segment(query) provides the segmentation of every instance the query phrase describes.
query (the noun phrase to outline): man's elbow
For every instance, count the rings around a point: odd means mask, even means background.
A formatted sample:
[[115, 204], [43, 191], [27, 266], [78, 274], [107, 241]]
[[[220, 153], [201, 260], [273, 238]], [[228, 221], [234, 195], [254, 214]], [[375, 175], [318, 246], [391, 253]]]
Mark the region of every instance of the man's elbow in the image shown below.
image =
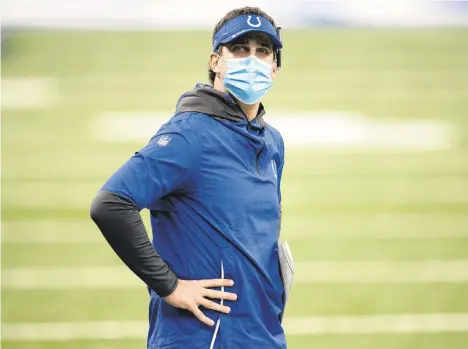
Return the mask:
[[97, 224], [102, 220], [105, 215], [105, 205], [103, 199], [104, 193], [100, 191], [101, 192], [98, 192], [94, 198], [91, 203], [90, 210], [90, 216], [93, 221]]

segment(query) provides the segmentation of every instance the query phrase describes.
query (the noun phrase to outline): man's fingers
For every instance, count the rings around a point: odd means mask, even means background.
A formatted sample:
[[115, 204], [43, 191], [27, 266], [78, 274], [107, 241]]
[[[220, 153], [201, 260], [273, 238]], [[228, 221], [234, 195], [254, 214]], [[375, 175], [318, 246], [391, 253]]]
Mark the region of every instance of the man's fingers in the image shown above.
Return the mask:
[[201, 310], [197, 307], [195, 306], [189, 310], [202, 322], [209, 326], [214, 326], [214, 321], [211, 319], [205, 316]]
[[203, 298], [200, 302], [200, 305], [204, 306], [205, 308], [210, 309], [224, 313], [228, 314], [230, 312], [230, 308], [226, 306], [213, 302], [207, 299]]
[[229, 279], [208, 279], [206, 280], [200, 280], [199, 282], [202, 287], [207, 288], [216, 287], [220, 287], [224, 286], [225, 287], [229, 287], [234, 285], [234, 281]]
[[204, 293], [204, 296], [211, 298], [222, 299], [234, 301], [237, 300], [237, 295], [234, 293], [229, 292], [225, 292], [213, 290], [206, 289]]

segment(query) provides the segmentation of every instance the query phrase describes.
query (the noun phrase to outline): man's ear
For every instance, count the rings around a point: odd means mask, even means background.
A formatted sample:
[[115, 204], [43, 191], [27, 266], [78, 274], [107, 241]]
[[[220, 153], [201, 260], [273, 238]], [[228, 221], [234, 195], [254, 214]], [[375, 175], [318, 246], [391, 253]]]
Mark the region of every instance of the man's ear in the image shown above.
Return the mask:
[[274, 63], [273, 61], [272, 68], [272, 76], [271, 76], [273, 80], [275, 79], [277, 74], [279, 70], [277, 64], [276, 60]]
[[209, 61], [211, 70], [216, 73], [219, 73], [219, 63], [220, 59], [218, 55], [214, 53], [211, 53], [210, 56]]

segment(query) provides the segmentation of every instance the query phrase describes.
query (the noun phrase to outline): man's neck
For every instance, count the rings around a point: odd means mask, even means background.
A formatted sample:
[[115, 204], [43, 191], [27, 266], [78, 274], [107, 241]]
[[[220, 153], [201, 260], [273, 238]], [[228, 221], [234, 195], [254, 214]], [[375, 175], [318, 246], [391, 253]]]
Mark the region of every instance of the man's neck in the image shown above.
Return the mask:
[[251, 105], [247, 105], [237, 100], [236, 100], [241, 109], [242, 109], [248, 120], [250, 123], [253, 119], [254, 120], [258, 113], [260, 103], [258, 103]]
[[[248, 121], [250, 122], [255, 119], [258, 113], [260, 103], [258, 103], [251, 105], [247, 105], [236, 99], [236, 101], [239, 106], [242, 110], [247, 118]], [[213, 87], [217, 90], [221, 92], [227, 92], [222, 82], [219, 78], [216, 78]]]

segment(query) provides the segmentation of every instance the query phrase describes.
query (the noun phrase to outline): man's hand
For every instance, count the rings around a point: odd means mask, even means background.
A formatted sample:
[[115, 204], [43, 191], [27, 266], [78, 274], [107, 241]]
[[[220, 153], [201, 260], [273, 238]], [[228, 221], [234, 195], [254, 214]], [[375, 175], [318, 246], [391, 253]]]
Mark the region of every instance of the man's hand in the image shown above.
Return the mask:
[[174, 292], [163, 299], [173, 306], [191, 311], [200, 321], [210, 326], [214, 326], [214, 321], [204, 315], [199, 306], [225, 313], [230, 313], [230, 308], [229, 307], [216, 303], [207, 299], [207, 298], [218, 299], [223, 299], [233, 301], [237, 300], [237, 294], [208, 289], [208, 288], [219, 287], [229, 287], [234, 285], [233, 280], [225, 279], [210, 279], [206, 280], [179, 280], [176, 288]]

